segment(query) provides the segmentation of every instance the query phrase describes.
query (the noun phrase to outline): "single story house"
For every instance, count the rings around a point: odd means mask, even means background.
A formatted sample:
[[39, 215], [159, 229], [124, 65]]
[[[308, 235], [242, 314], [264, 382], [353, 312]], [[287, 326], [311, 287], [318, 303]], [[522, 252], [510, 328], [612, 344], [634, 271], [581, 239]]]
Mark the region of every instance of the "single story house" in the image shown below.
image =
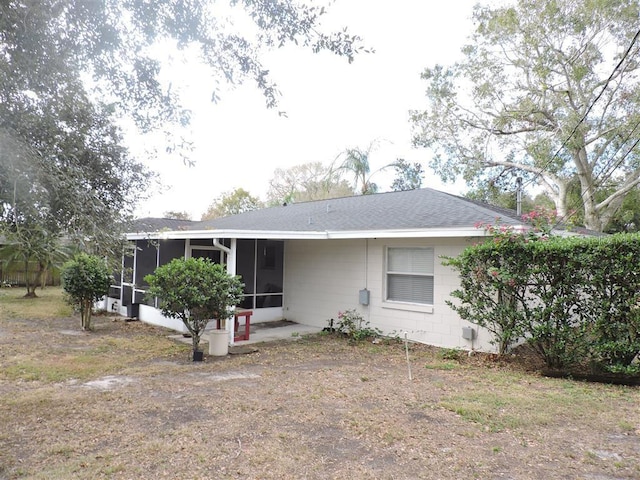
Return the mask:
[[135, 248], [123, 260], [121, 274], [111, 289], [105, 307], [124, 314], [133, 310], [140, 320], [185, 332], [181, 321], [164, 318], [157, 308], [157, 299], [146, 298], [144, 276], [176, 257], [205, 257], [226, 265], [230, 273], [240, 275], [245, 285], [245, 295], [240, 307], [253, 310], [252, 322], [267, 322], [285, 319], [322, 328], [341, 311], [357, 309], [372, 328], [377, 328], [387, 335], [407, 336], [410, 340], [447, 348], [492, 350], [489, 334], [474, 327], [473, 335], [468, 335], [470, 326], [445, 304], [450, 294], [459, 284], [458, 273], [442, 265], [441, 256], [457, 256], [462, 250], [485, 235], [484, 230], [477, 228], [478, 223], [493, 224], [497, 221], [515, 229], [528, 228], [514, 212], [428, 188], [417, 190], [341, 198], [286, 205], [200, 222], [163, 219], [140, 219], [136, 230], [127, 234], [127, 238]]

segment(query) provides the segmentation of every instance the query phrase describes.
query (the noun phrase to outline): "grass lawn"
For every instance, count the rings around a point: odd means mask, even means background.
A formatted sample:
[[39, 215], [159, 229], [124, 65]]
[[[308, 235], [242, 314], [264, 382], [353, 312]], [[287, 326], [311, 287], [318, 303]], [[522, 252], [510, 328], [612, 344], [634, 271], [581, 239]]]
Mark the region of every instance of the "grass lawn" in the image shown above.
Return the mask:
[[640, 478], [640, 389], [541, 377], [507, 361], [496, 361], [484, 356], [469, 357], [421, 345], [409, 346], [413, 381], [409, 381], [404, 346], [398, 343], [353, 345], [332, 335], [317, 335], [259, 345], [258, 353], [206, 359], [201, 363], [190, 362], [190, 346], [169, 340], [167, 330], [110, 316], [95, 316], [93, 332], [81, 332], [80, 321], [62, 301], [60, 289], [38, 290], [39, 299], [23, 299], [21, 290], [0, 288], [0, 479], [139, 478], [286, 479], [500, 479], [631, 479]]

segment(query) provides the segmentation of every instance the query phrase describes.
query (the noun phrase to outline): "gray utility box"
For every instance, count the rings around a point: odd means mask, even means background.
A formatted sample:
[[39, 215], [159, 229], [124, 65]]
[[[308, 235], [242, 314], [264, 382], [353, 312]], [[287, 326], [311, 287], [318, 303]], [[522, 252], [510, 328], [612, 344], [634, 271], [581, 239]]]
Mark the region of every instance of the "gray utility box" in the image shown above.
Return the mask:
[[474, 340], [475, 338], [475, 334], [476, 332], [474, 328], [470, 327], [463, 327], [462, 330], [462, 338], [466, 340]]
[[359, 291], [359, 303], [362, 305], [369, 305], [370, 297], [370, 291], [367, 289], [363, 289]]

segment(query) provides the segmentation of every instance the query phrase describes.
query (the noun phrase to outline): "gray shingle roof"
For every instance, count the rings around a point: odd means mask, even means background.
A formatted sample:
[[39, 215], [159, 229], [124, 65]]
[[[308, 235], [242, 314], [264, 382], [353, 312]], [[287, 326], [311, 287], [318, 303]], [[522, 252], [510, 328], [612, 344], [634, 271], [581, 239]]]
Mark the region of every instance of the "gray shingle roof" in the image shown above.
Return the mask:
[[163, 218], [144, 217], [146, 218], [135, 219], [132, 223], [132, 232], [156, 232], [166, 230], [170, 231], [181, 230], [192, 230], [197, 228], [192, 227], [200, 222], [190, 221], [192, 220], [183, 220]]
[[[521, 218], [513, 211], [431, 189], [425, 188], [403, 192], [392, 192], [372, 195], [348, 197], [272, 207], [208, 221], [190, 221], [170, 219], [144, 218], [135, 221], [136, 229], [128, 233], [135, 235], [166, 231], [178, 232], [199, 231], [198, 236], [208, 235], [208, 230], [220, 230], [235, 231], [240, 235], [244, 230], [250, 236], [262, 231], [264, 238], [282, 238], [299, 235], [338, 234], [342, 232], [351, 237], [357, 231], [364, 237], [382, 236], [384, 231], [389, 231], [392, 236], [402, 236], [406, 230], [443, 235], [440, 230], [451, 229], [454, 236], [466, 230], [475, 229], [479, 223], [495, 225], [498, 220], [502, 225], [525, 226]], [[573, 228], [565, 232], [572, 235], [601, 235], [583, 228]], [[553, 230], [560, 231], [565, 230], [564, 225], [557, 225]], [[190, 234], [179, 234], [182, 239]]]
[[478, 222], [495, 223], [498, 217], [502, 224], [519, 225], [523, 223], [513, 211], [499, 208], [432, 189], [426, 188], [417, 190], [348, 197], [310, 202], [267, 208], [237, 215], [189, 224], [188, 230], [201, 230], [216, 229], [305, 232], [320, 231], [357, 231], [413, 229], [466, 228], [474, 227]]

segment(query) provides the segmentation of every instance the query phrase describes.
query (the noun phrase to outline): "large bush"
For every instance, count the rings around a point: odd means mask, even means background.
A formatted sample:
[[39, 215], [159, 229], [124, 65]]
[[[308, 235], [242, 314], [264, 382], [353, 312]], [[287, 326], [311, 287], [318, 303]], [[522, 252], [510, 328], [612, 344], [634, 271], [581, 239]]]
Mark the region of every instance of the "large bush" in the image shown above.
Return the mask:
[[61, 273], [61, 282], [68, 302], [80, 311], [82, 330], [91, 330], [91, 316], [94, 303], [107, 294], [112, 281], [112, 275], [104, 259], [99, 257], [82, 253], [77, 255], [63, 265]]
[[623, 372], [628, 370], [633, 360], [640, 351], [640, 237], [636, 235], [615, 235], [603, 241], [589, 243], [588, 255], [585, 259], [585, 268], [588, 280], [583, 287], [585, 292], [585, 315], [589, 318], [588, 331], [592, 352], [592, 360], [599, 365], [605, 365], [610, 370]]
[[229, 310], [238, 304], [243, 293], [244, 286], [238, 277], [229, 275], [223, 266], [201, 258], [190, 258], [188, 259], [174, 259], [170, 262], [157, 268], [153, 274], [145, 276], [145, 281], [149, 284], [148, 295], [158, 297], [160, 301], [160, 308], [165, 316], [181, 320], [191, 335], [194, 355], [198, 348], [201, 336], [210, 319], [224, 319], [229, 317]]
[[444, 264], [452, 266], [459, 271], [461, 287], [450, 294], [459, 302], [446, 302], [463, 318], [488, 330], [493, 336], [493, 342], [500, 354], [505, 354], [515, 342], [524, 335], [527, 321], [525, 317], [527, 312], [516, 307], [525, 303], [526, 290], [530, 275], [529, 262], [517, 254], [526, 238], [518, 236], [505, 236], [504, 232], [495, 236], [492, 241], [465, 249], [458, 257], [445, 259]]
[[494, 236], [487, 242], [467, 248], [460, 256], [444, 260], [460, 272], [461, 286], [451, 294], [455, 300], [447, 303], [464, 319], [485, 328], [492, 333], [499, 352], [504, 353], [514, 344], [526, 340], [551, 368], [564, 369], [590, 367], [602, 371], [630, 371], [632, 362], [640, 352], [640, 275], [638, 271], [640, 255], [640, 237], [636, 235], [621, 235], [592, 238], [562, 238], [537, 234], [517, 234], [507, 229], [493, 232]]

